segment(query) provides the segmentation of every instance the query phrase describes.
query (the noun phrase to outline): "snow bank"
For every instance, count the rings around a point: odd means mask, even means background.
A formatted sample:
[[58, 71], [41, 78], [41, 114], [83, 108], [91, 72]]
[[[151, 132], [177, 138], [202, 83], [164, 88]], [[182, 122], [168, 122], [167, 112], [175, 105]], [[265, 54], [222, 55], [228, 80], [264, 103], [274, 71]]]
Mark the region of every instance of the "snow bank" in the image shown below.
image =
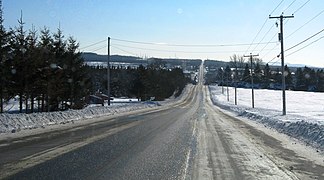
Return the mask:
[[281, 91], [269, 90], [255, 90], [255, 108], [251, 108], [251, 90], [238, 88], [238, 105], [234, 105], [234, 89], [230, 87], [230, 101], [227, 101], [227, 95], [222, 93], [221, 87], [215, 86], [209, 86], [210, 93], [212, 101], [214, 104], [224, 109], [234, 112], [239, 116], [245, 117], [263, 124], [269, 128], [273, 128], [280, 132], [288, 135], [320, 149], [324, 149], [324, 112], [323, 107], [320, 102], [323, 102], [324, 94], [320, 93], [302, 92], [287, 91], [287, 115], [282, 117], [281, 106], [282, 108], [281, 99]]
[[0, 114], [0, 133], [12, 132], [16, 132], [22, 129], [33, 129], [41, 127], [43, 128], [46, 126], [56, 124], [63, 124], [76, 121], [78, 120], [87, 119], [93, 118], [101, 116], [107, 116], [125, 112], [133, 111], [138, 109], [149, 108], [154, 107], [160, 105], [157, 103], [148, 103], [144, 102], [142, 103], [133, 103], [117, 105], [112, 106], [108, 107], [107, 106], [89, 107], [79, 110], [71, 110], [56, 112], [33, 113], [31, 114], [10, 114], [8, 113]]
[[[93, 105], [80, 110], [71, 110], [56, 112], [32, 113], [33, 114], [6, 113], [0, 114], [0, 133], [14, 133], [24, 129], [28, 129], [45, 128], [46, 126], [53, 125], [70, 123], [74, 123], [74, 121], [89, 119], [98, 117], [103, 116], [109, 116], [113, 115], [141, 109], [150, 108], [169, 105], [179, 100], [183, 99], [188, 93], [192, 87], [192, 85], [187, 85], [180, 96], [176, 98], [171, 97], [165, 101], [157, 102], [150, 101], [148, 102], [138, 102], [134, 99], [132, 99], [132, 103], [114, 103], [110, 106]], [[12, 107], [16, 106], [16, 103], [11, 102], [10, 106]], [[126, 100], [117, 99], [118, 102], [121, 102]]]

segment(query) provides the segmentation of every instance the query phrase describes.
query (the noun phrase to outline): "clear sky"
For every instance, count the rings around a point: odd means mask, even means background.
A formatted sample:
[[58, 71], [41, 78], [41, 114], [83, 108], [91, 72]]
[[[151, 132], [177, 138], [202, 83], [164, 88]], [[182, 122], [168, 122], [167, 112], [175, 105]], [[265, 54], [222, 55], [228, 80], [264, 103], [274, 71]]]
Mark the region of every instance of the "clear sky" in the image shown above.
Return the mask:
[[[17, 26], [17, 20], [20, 16], [20, 11], [22, 11], [27, 30], [33, 25], [39, 30], [45, 26], [53, 32], [60, 26], [66, 36], [73, 36], [80, 42], [80, 51], [93, 52], [101, 54], [107, 54], [106, 42], [104, 40], [111, 36], [111, 54], [134, 55], [152, 57], [190, 58], [228, 60], [232, 54], [247, 55], [251, 52], [255, 54], [259, 53], [259, 57], [265, 62], [270, 61], [280, 53], [280, 47], [278, 40], [279, 27], [275, 26], [277, 19], [268, 19], [269, 15], [278, 16], [283, 12], [285, 16], [294, 13], [294, 18], [284, 22], [285, 49], [293, 46], [320, 31], [324, 28], [324, 1], [320, 0], [232, 0], [228, 1], [214, 0], [79, 0], [2, 0], [6, 28]], [[292, 64], [305, 64], [324, 67], [324, 39], [317, 40], [324, 36], [323, 32], [297, 47], [286, 52], [286, 62]], [[158, 44], [147, 44], [124, 42], [117, 39], [140, 42], [150, 42]], [[316, 40], [318, 41], [292, 55], [288, 55]], [[170, 46], [175, 44], [182, 45], [222, 45], [220, 46]], [[226, 46], [240, 44], [250, 44], [254, 41], [255, 45]], [[270, 64], [279, 60], [275, 58]], [[87, 47], [93, 43], [98, 43], [93, 46]]]

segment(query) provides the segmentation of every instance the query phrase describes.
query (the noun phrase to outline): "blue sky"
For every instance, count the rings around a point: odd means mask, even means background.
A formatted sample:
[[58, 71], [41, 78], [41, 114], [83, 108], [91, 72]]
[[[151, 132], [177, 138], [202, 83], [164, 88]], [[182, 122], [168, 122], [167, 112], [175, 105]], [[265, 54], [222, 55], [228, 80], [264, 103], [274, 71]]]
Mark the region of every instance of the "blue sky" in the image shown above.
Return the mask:
[[[260, 44], [249, 46], [231, 46], [195, 47], [181, 46], [151, 45], [118, 41], [116, 39], [146, 42], [192, 45], [198, 44], [203, 45], [219, 45], [250, 44], [255, 37], [254, 43], [273, 42], [277, 41], [277, 34], [279, 30], [275, 25], [276, 19], [268, 19], [269, 14], [274, 10], [272, 16], [278, 16], [285, 10], [284, 15], [290, 15], [296, 11], [294, 18], [285, 23], [284, 30], [285, 38], [285, 49], [295, 45], [324, 28], [324, 13], [318, 14], [324, 10], [324, 1], [314, 0], [233, 0], [229, 1], [207, 0], [196, 1], [191, 0], [71, 0], [3, 0], [5, 24], [7, 28], [16, 26], [22, 9], [27, 30], [33, 25], [39, 30], [44, 26], [49, 27], [51, 31], [55, 32], [59, 25], [66, 36], [74, 36], [80, 43], [80, 50], [106, 54], [105, 41], [94, 46], [86, 47], [91, 44], [105, 40], [109, 35], [112, 39], [111, 53], [114, 54], [162, 57], [213, 59], [229, 60], [230, 56], [234, 54], [243, 55], [251, 52], [258, 53], [264, 62], [268, 62], [278, 55], [280, 50], [279, 43]], [[324, 53], [321, 52], [324, 46], [324, 38], [304, 49], [290, 55], [294, 51], [323, 36], [324, 32], [286, 53], [286, 62], [293, 64], [306, 64], [324, 67]], [[305, 26], [304, 24], [316, 16], [319, 15]], [[303, 27], [294, 33], [299, 27]], [[270, 64], [278, 60], [274, 59]]]

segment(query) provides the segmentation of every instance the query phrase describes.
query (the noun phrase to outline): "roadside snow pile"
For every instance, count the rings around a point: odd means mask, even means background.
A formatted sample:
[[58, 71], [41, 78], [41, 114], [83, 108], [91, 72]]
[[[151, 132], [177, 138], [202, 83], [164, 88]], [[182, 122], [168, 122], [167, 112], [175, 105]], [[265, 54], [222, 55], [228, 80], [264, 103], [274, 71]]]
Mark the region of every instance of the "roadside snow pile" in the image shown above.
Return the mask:
[[32, 113], [34, 114], [10, 114], [8, 113], [0, 114], [0, 133], [4, 133], [11, 132], [13, 133], [21, 130], [22, 129], [33, 129], [41, 127], [44, 128], [49, 125], [60, 124], [64, 124], [84, 119], [88, 119], [97, 117], [102, 116], [107, 116], [120, 113], [132, 111], [140, 109], [155, 107], [159, 105], [158, 103], [151, 103], [144, 102], [140, 103], [132, 103], [110, 106], [111, 107], [104, 106], [92, 107], [88, 107], [84, 109], [78, 110], [70, 110], [58, 112]]
[[[28, 129], [45, 128], [46, 126], [53, 125], [71, 123], [75, 121], [94, 118], [104, 116], [109, 116], [141, 109], [150, 108], [169, 105], [179, 100], [184, 99], [190, 90], [193, 86], [188, 84], [180, 96], [176, 98], [172, 97], [164, 101], [156, 102], [155, 101], [139, 102], [133, 98], [131, 101], [133, 103], [129, 103], [129, 100], [121, 99], [116, 99], [116, 101], [121, 103], [112, 102], [112, 106], [106, 107], [108, 106], [95, 105], [89, 106], [83, 109], [79, 110], [70, 110], [58, 112], [54, 112], [34, 113], [30, 114], [6, 113], [0, 114], [0, 133], [14, 133], [24, 129]], [[13, 102], [9, 104], [12, 107], [19, 107]], [[126, 101], [128, 103], [122, 103]]]
[[234, 112], [240, 116], [245, 117], [263, 124], [268, 127], [276, 129], [277, 131], [303, 141], [306, 143], [318, 148], [324, 149], [324, 94], [322, 93], [286, 91], [287, 103], [287, 115], [282, 117], [282, 98], [281, 91], [271, 90], [255, 90], [255, 108], [251, 108], [251, 89], [247, 89], [237, 88], [237, 101], [238, 105], [234, 105], [234, 88], [229, 88], [229, 93], [230, 101], [227, 101], [226, 88], [223, 95], [222, 92], [222, 88], [217, 86], [209, 86], [211, 98], [214, 104], [226, 110]]

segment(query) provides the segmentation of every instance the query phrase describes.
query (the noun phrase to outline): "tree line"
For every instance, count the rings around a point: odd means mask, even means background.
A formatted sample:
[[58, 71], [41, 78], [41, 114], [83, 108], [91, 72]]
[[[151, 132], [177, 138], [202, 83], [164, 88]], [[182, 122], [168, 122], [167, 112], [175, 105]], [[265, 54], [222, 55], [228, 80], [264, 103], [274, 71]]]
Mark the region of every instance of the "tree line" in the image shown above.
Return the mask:
[[[154, 100], [160, 101], [173, 95], [177, 96], [180, 95], [183, 89], [190, 79], [185, 76], [182, 69], [178, 68], [168, 69], [160, 66], [155, 63], [153, 63], [146, 67], [141, 65], [138, 67], [121, 67], [117, 66], [111, 67], [110, 71], [111, 85], [111, 97], [135, 97], [142, 101], [149, 100], [154, 96]], [[94, 92], [106, 93], [107, 89], [107, 67], [100, 66], [92, 67], [89, 66], [89, 74], [91, 77], [91, 84], [93, 84], [91, 91]]]
[[[83, 97], [90, 92], [88, 90], [90, 80], [88, 76], [82, 59], [78, 50], [79, 45], [76, 40], [72, 37], [65, 38], [60, 28], [53, 34], [46, 26], [38, 32], [33, 26], [31, 30], [25, 30], [22, 16], [18, 21], [17, 27], [6, 30], [3, 25], [2, 11], [0, 21], [0, 50], [1, 54], [0, 65], [0, 101], [1, 113], [3, 109], [4, 102], [16, 97], [19, 98], [19, 113], [25, 109], [26, 113], [38, 111], [50, 111], [63, 110], [69, 108], [79, 108], [83, 107]], [[35, 106], [35, 99], [37, 104]]]
[[[219, 82], [220, 84], [233, 86], [240, 87], [251, 87], [251, 68], [253, 73], [254, 86], [255, 88], [270, 89], [282, 89], [282, 75], [280, 67], [270, 67], [268, 63], [264, 65], [261, 59], [254, 58], [252, 62], [252, 69], [250, 61], [245, 61], [243, 57], [237, 55], [233, 55], [230, 62], [224, 67], [218, 67], [215, 73], [209, 75], [207, 80], [209, 83], [214, 82]], [[304, 91], [309, 91], [324, 92], [324, 73], [323, 69], [318, 69], [310, 68], [306, 66], [302, 68], [297, 68], [294, 72], [285, 64], [285, 76], [286, 88], [291, 90]]]

